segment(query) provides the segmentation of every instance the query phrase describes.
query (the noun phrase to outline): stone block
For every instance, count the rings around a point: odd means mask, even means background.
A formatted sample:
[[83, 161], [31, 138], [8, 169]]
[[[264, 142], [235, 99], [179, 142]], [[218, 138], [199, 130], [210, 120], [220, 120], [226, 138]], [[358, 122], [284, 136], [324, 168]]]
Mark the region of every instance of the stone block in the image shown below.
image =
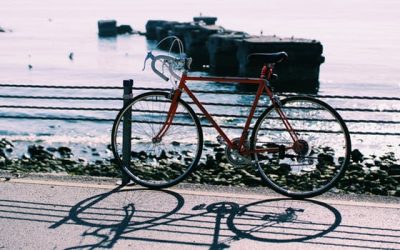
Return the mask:
[[116, 20], [99, 20], [98, 23], [98, 35], [101, 37], [105, 37], [116, 36], [117, 34], [117, 28], [116, 24], [117, 24]]

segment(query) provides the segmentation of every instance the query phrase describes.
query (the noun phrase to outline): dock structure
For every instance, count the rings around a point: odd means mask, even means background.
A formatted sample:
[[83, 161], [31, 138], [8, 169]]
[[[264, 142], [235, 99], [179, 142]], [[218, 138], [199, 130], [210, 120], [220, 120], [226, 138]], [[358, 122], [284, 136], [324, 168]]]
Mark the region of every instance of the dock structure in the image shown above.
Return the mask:
[[118, 35], [127, 34], [138, 34], [138, 32], [133, 30], [131, 26], [129, 25], [124, 24], [120, 25], [117, 26], [117, 21], [112, 19], [113, 20], [99, 20], [98, 23], [98, 35], [100, 38], [104, 38], [115, 37]]
[[220, 75], [235, 76], [239, 75], [239, 65], [240, 63], [237, 54], [239, 42], [251, 37], [249, 34], [242, 32], [230, 31], [211, 35], [208, 40], [207, 45], [209, 56], [210, 74]]
[[[193, 58], [192, 70], [202, 71], [207, 69], [211, 74], [218, 75], [238, 76], [251, 77], [258, 77], [260, 73], [260, 68], [263, 64], [263, 62], [254, 61], [248, 62], [248, 55], [252, 53], [269, 53], [285, 51], [290, 58], [286, 61], [277, 65], [275, 70], [279, 77], [278, 79], [273, 81], [272, 84], [278, 91], [290, 91], [316, 93], [319, 87], [319, 71], [320, 65], [324, 62], [323, 49], [322, 43], [316, 40], [299, 38], [283, 38], [275, 36], [253, 36], [241, 31], [236, 31], [228, 30], [215, 24], [217, 18], [211, 17], [194, 17], [193, 22], [185, 22], [185, 23], [160, 20], [149, 20], [146, 25], [146, 36], [148, 40], [155, 40], [159, 42], [166, 37], [171, 35], [176, 36], [182, 40], [184, 44], [186, 55]], [[165, 50], [170, 49], [170, 42], [167, 41], [159, 48]], [[176, 52], [178, 48], [171, 48]]]
[[198, 25], [197, 28], [185, 33], [184, 36], [184, 42], [185, 50], [188, 56], [193, 58], [192, 68], [195, 70], [201, 70], [207, 67], [210, 63], [210, 56], [209, 51], [207, 45], [208, 40], [211, 35], [216, 34], [223, 32], [222, 27], [214, 25], [206, 25], [204, 26]]
[[243, 39], [237, 42], [238, 49], [236, 54], [239, 64], [238, 74], [241, 76], [248, 76], [255, 77], [260, 75], [260, 65], [264, 65], [262, 61], [255, 60], [248, 62], [248, 55], [254, 53], [270, 53], [284, 51], [288, 54], [288, 60], [276, 65], [274, 70], [278, 76], [278, 79], [272, 83], [273, 86], [282, 91], [311, 92], [316, 92], [319, 87], [319, 68], [325, 59], [322, 55], [323, 47], [319, 41], [307, 39], [291, 38], [281, 38], [274, 36], [257, 36]]
[[101, 37], [109, 37], [116, 36], [117, 34], [117, 21], [115, 20], [99, 20], [98, 23], [98, 31], [99, 29], [98, 35]]
[[148, 20], [145, 27], [146, 29], [146, 38], [149, 40], [158, 40], [157, 31], [157, 27], [161, 27], [164, 23], [169, 22], [165, 20]]

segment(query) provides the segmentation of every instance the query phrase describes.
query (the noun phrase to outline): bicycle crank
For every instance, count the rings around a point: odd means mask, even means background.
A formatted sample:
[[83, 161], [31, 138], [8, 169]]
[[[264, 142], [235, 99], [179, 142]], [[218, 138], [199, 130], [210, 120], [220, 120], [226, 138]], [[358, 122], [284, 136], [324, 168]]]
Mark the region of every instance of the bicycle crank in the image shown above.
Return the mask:
[[[235, 148], [229, 148], [227, 145], [225, 149], [225, 154], [228, 161], [230, 163], [235, 166], [243, 166], [251, 164], [251, 157], [250, 155], [246, 156], [240, 154], [239, 150]], [[234, 145], [238, 145], [240, 140], [240, 138], [236, 138], [232, 140], [232, 141]], [[244, 143], [245, 148], [248, 149], [249, 149], [250, 145], [249, 141], [247, 139]]]

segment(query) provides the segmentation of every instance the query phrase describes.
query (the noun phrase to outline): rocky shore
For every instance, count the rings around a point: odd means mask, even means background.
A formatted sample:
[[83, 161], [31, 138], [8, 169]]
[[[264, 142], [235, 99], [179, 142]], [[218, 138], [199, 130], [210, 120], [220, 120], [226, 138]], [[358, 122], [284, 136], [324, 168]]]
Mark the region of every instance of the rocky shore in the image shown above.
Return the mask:
[[[63, 146], [57, 148], [53, 147], [46, 147], [36, 144], [28, 145], [26, 153], [18, 152], [21, 156], [16, 157], [17, 152], [14, 152], [14, 147], [13, 143], [5, 139], [0, 139], [0, 170], [6, 171], [18, 176], [24, 173], [66, 173], [72, 175], [82, 175], [116, 177], [120, 177], [121, 174], [113, 159], [101, 159], [90, 162], [86, 159], [74, 157], [72, 150], [70, 148]], [[352, 151], [352, 159], [348, 169], [345, 175], [334, 190], [336, 192], [362, 194], [370, 194], [400, 197], [400, 159], [396, 158], [395, 152], [390, 152], [380, 156], [373, 155], [365, 156], [358, 150], [356, 149]], [[220, 145], [206, 143], [204, 147], [208, 148], [203, 161], [199, 165], [197, 171], [187, 178], [186, 182], [210, 184], [215, 185], [242, 186], [254, 187], [264, 185], [260, 178], [253, 167], [234, 167], [228, 163]]]

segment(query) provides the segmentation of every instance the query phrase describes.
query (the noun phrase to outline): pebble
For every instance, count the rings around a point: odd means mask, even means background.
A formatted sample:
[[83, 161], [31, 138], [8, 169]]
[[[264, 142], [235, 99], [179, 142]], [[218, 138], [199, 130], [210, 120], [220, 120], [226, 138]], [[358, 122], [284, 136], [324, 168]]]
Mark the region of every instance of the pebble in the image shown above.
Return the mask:
[[221, 146], [220, 144], [210, 140], [205, 140], [204, 142], [204, 146], [207, 147], [216, 147]]
[[53, 147], [47, 147], [46, 150], [53, 153], [57, 151], [57, 148]]
[[92, 156], [98, 156], [96, 157], [100, 156], [100, 153], [96, 152], [92, 152]]
[[375, 166], [375, 164], [374, 160], [370, 159], [366, 159], [368, 160], [364, 160], [363, 164], [368, 167]]
[[356, 149], [352, 151], [351, 154], [351, 159], [354, 160], [352, 161], [356, 163], [364, 161], [363, 160], [363, 154], [357, 149]]
[[[54, 147], [45, 147], [35, 144], [28, 147], [27, 153], [23, 153], [20, 158], [13, 158], [9, 159], [0, 155], [0, 169], [9, 169], [15, 173], [32, 172], [66, 172], [70, 174], [85, 174], [89, 175], [117, 177], [121, 174], [113, 159], [103, 159], [90, 162], [83, 158], [74, 159], [70, 147], [58, 147], [57, 152], [62, 156], [72, 156], [59, 158], [52, 154], [56, 152]], [[387, 153], [379, 157], [371, 156], [366, 157], [356, 148], [352, 153], [352, 161], [344, 177], [339, 183], [337, 187], [341, 192], [375, 194], [383, 195], [400, 196], [400, 166], [399, 161], [393, 152]], [[210, 154], [203, 156], [196, 171], [185, 181], [200, 183], [237, 186], [265, 186], [253, 167], [235, 167], [227, 163], [223, 148], [220, 144], [210, 141], [206, 144], [211, 147]], [[171, 158], [176, 158], [175, 166], [180, 165], [184, 162], [188, 163], [193, 160], [193, 153], [186, 151], [179, 152], [173, 151], [163, 152], [158, 157], [141, 152], [132, 152], [132, 156], [142, 159], [135, 164], [142, 164], [141, 168], [151, 175], [160, 175], [160, 172], [168, 177], [167, 173], [174, 174], [175, 170], [168, 167]], [[292, 166], [282, 165], [277, 166], [270, 175], [273, 180], [277, 182], [295, 181], [296, 177], [288, 176]], [[307, 173], [315, 179], [314, 184], [326, 182], [326, 178], [334, 169], [333, 165], [331, 170], [324, 168], [322, 174], [317, 175], [311, 170]], [[330, 148], [324, 148], [325, 153], [320, 153], [320, 160], [331, 162]], [[12, 143], [0, 138], [0, 148], [6, 156], [6, 147], [13, 148]], [[150, 158], [153, 163], [158, 161], [160, 165], [156, 171], [146, 163]], [[100, 156], [96, 148], [89, 148], [93, 155]], [[311, 185], [308, 181], [301, 180], [302, 185]], [[106, 147], [110, 147], [109, 143]]]
[[370, 167], [370, 171], [373, 173], [377, 173], [380, 169], [380, 167], [374, 166], [372, 167]]
[[2, 166], [6, 165], [5, 162], [6, 164], [6, 159], [4, 157], [0, 157], [0, 166]]

